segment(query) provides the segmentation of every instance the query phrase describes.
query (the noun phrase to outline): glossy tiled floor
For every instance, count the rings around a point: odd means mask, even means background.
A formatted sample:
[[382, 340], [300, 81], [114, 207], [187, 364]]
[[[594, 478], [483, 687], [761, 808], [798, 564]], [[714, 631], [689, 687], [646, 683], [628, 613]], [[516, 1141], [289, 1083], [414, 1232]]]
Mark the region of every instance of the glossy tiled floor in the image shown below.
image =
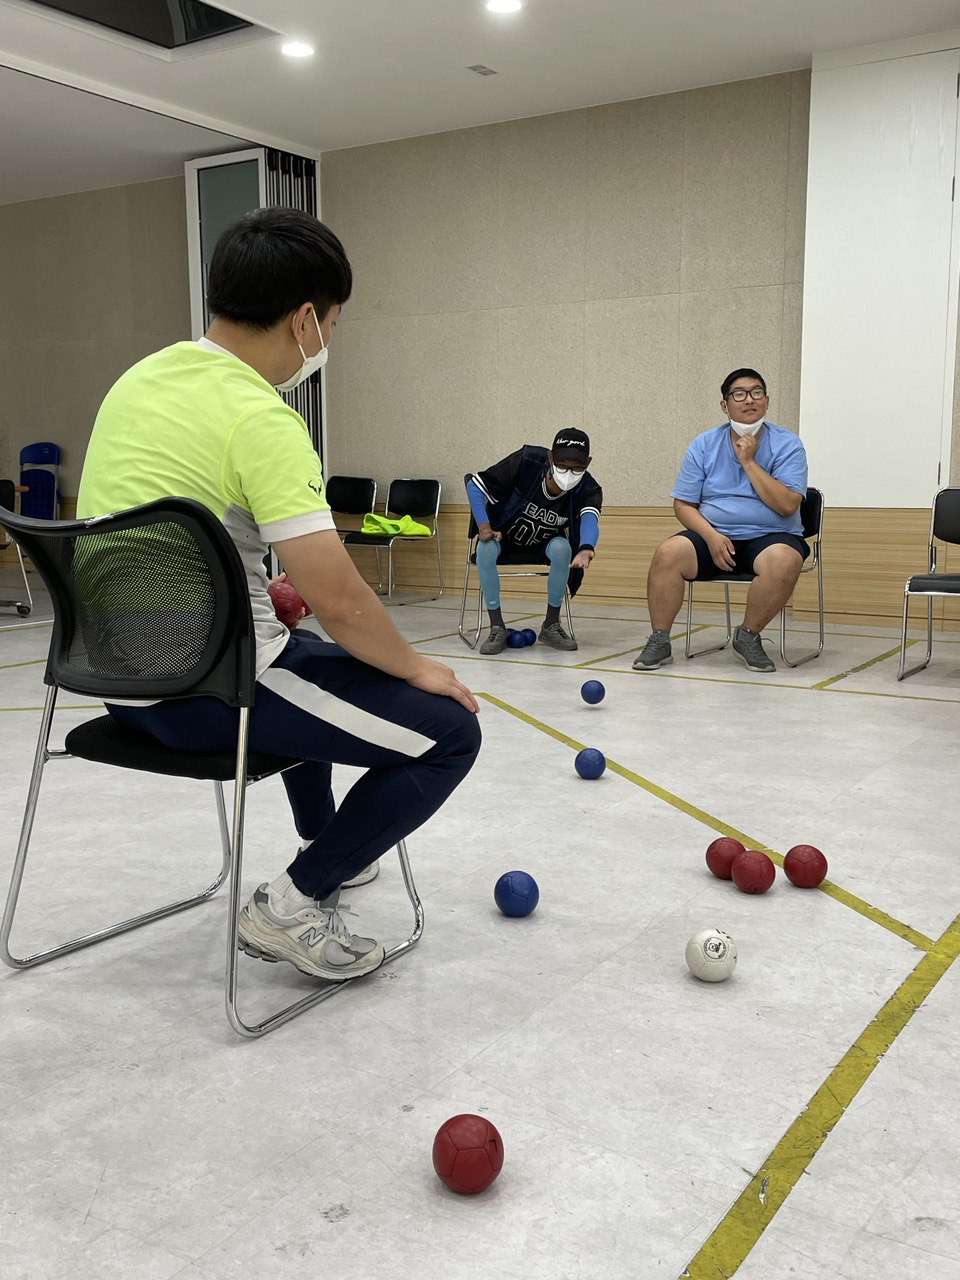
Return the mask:
[[[483, 700], [484, 752], [453, 801], [409, 842], [428, 922], [419, 950], [259, 1042], [242, 1042], [226, 1027], [220, 991], [224, 900], [25, 974], [4, 973], [0, 982], [0, 1157], [3, 1161], [2, 1279], [230, 1280], [343, 1275], [355, 1280], [646, 1280], [729, 1275], [702, 1262], [708, 1240], [744, 1258], [737, 1274], [755, 1280], [960, 1279], [960, 1153], [956, 1129], [958, 972], [950, 966], [879, 1062], [765, 1229], [737, 1226], [728, 1211], [853, 1044], [960, 911], [956, 856], [960, 635], [939, 641], [930, 670], [897, 686], [893, 631], [832, 626], [820, 661], [760, 678], [719, 652], [651, 676], [629, 672], [646, 624], [637, 608], [583, 605], [577, 612], [578, 654], [526, 649], [484, 661], [458, 643], [451, 600], [394, 610], [393, 617], [420, 649], [451, 659]], [[74, 762], [49, 768], [15, 942], [49, 940], [202, 883], [218, 857], [209, 785], [169, 783]], [[47, 625], [0, 630], [1, 877], [9, 873], [37, 726]], [[777, 851], [806, 840], [826, 850], [838, 895], [792, 889], [780, 873], [769, 895], [749, 898], [706, 873], [702, 850], [724, 823]], [[448, 1194], [431, 1172], [430, 1145], [440, 1121], [459, 1110], [486, 1113], [502, 1131], [507, 1161], [495, 1187], [474, 1200]], [[295, 843], [280, 784], [273, 780], [251, 792], [247, 843], [248, 886], [277, 872]], [[716, 923], [737, 938], [741, 962], [728, 984], [704, 986], [685, 973], [682, 947], [692, 932]], [[365, 930], [396, 940], [406, 920], [398, 867], [388, 859], [379, 881], [349, 896]], [[518, 866], [538, 877], [542, 904], [527, 921], [501, 918], [491, 900], [496, 876]], [[295, 974], [243, 959], [252, 1011], [309, 984]], [[572, 741], [601, 747], [613, 766], [592, 784], [574, 775]], [[587, 666], [607, 685], [605, 702], [589, 708], [578, 697]], [[65, 695], [57, 733], [91, 713], [83, 699]]]

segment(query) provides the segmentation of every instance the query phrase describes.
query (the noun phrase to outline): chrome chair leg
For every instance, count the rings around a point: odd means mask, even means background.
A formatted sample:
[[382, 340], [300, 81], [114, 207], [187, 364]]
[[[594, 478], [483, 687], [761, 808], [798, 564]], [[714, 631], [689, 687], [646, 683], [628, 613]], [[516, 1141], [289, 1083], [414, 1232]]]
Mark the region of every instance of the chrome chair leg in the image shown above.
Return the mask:
[[784, 663], [791, 668], [795, 668], [820, 656], [824, 647], [824, 608], [822, 560], [818, 553], [817, 565], [818, 585], [818, 612], [819, 630], [818, 645], [816, 649], [795, 657], [788, 656], [786, 649], [786, 606], [780, 612], [780, 654]]
[[572, 620], [571, 599], [569, 589], [565, 589], [564, 600], [566, 607], [566, 613], [568, 626], [567, 629], [571, 639], [576, 639]]
[[721, 644], [694, 650], [691, 645], [693, 618], [694, 580], [690, 580], [687, 587], [687, 614], [684, 653], [686, 658], [689, 659], [724, 650], [732, 642], [732, 623], [728, 583], [724, 583], [726, 623], [726, 637]]
[[213, 896], [222, 884], [227, 867], [226, 857], [216, 879], [202, 892], [135, 916], [121, 922], [23, 957], [15, 956], [9, 948], [9, 939], [13, 925], [40, 792], [44, 767], [48, 761], [71, 758], [66, 752], [49, 751], [49, 738], [57, 693], [56, 687], [51, 687], [47, 693], [16, 858], [0, 931], [0, 959], [11, 968], [24, 969], [35, 966], [198, 905]]
[[478, 584], [477, 593], [477, 619], [475, 632], [471, 641], [465, 627], [465, 622], [468, 598], [471, 566], [468, 553], [465, 574], [458, 630], [459, 639], [470, 649], [476, 649], [479, 642], [482, 630], [482, 591]]
[[904, 598], [899, 665], [897, 679], [900, 681], [924, 669], [929, 665], [932, 655], [933, 631], [933, 596], [927, 596], [927, 640], [924, 660], [910, 668], [905, 670], [907, 642], [908, 612], [909, 607], [910, 593], [905, 589]]

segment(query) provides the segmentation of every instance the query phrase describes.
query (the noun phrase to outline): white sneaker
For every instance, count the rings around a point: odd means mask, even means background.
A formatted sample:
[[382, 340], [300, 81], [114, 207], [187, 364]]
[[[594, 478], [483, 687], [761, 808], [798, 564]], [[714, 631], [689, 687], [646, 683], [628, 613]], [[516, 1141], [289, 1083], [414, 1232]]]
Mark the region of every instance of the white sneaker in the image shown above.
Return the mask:
[[380, 870], [379, 858], [351, 879], [343, 881], [341, 885], [341, 889], [353, 888], [368, 884], [378, 877]]
[[268, 886], [265, 882], [258, 888], [239, 915], [239, 947], [248, 954], [270, 962], [284, 960], [307, 975], [334, 981], [340, 981], [371, 972], [384, 963], [384, 947], [374, 940], [350, 933], [338, 907], [339, 893], [289, 916], [278, 916], [271, 907], [268, 895]]

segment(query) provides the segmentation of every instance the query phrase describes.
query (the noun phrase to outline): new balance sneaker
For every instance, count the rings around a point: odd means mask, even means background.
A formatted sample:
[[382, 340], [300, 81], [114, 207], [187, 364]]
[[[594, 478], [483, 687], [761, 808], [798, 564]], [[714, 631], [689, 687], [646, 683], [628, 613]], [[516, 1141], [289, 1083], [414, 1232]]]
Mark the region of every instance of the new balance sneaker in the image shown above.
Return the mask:
[[506, 627], [492, 626], [487, 638], [480, 647], [480, 654], [491, 655], [501, 653], [506, 646], [508, 633]]
[[333, 981], [341, 981], [371, 972], [384, 962], [384, 947], [374, 940], [350, 933], [338, 907], [339, 892], [291, 916], [280, 916], [271, 908], [267, 884], [262, 884], [241, 912], [239, 922], [239, 947], [247, 954], [270, 962], [285, 961], [307, 975]]
[[358, 887], [369, 883], [378, 877], [380, 870], [379, 858], [367, 867], [361, 871], [355, 876], [342, 882], [341, 889]]
[[539, 641], [559, 650], [566, 651], [574, 651], [578, 649], [578, 643], [565, 632], [560, 622], [549, 624], [545, 622], [541, 627], [539, 634]]
[[632, 665], [633, 669], [639, 671], [654, 671], [673, 662], [672, 649], [668, 632], [653, 631], [647, 641], [642, 651], [634, 661]]
[[761, 634], [750, 631], [741, 625], [736, 628], [733, 639], [733, 651], [749, 670], [766, 673], [772, 672], [776, 670], [775, 664], [763, 649]]

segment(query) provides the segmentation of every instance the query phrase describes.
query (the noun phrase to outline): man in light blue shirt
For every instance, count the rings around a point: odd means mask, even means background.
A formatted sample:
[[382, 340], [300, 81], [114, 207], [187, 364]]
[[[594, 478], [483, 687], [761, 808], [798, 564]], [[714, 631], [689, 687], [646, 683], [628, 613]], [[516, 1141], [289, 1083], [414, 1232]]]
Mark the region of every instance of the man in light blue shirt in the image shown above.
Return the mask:
[[765, 419], [769, 403], [765, 380], [755, 370], [743, 368], [731, 372], [721, 386], [721, 407], [728, 421], [697, 436], [686, 451], [673, 489], [674, 511], [685, 530], [662, 543], [653, 557], [648, 576], [648, 604], [653, 631], [632, 667], [639, 671], [653, 671], [673, 661], [669, 633], [683, 600], [687, 582], [703, 578], [722, 581], [729, 573], [756, 573], [748, 592], [743, 622], [734, 632], [733, 651], [749, 670], [772, 673], [776, 666], [763, 649], [760, 633], [785, 605], [793, 591], [809, 548], [802, 536], [800, 506], [807, 489], [807, 459], [799, 436]]

